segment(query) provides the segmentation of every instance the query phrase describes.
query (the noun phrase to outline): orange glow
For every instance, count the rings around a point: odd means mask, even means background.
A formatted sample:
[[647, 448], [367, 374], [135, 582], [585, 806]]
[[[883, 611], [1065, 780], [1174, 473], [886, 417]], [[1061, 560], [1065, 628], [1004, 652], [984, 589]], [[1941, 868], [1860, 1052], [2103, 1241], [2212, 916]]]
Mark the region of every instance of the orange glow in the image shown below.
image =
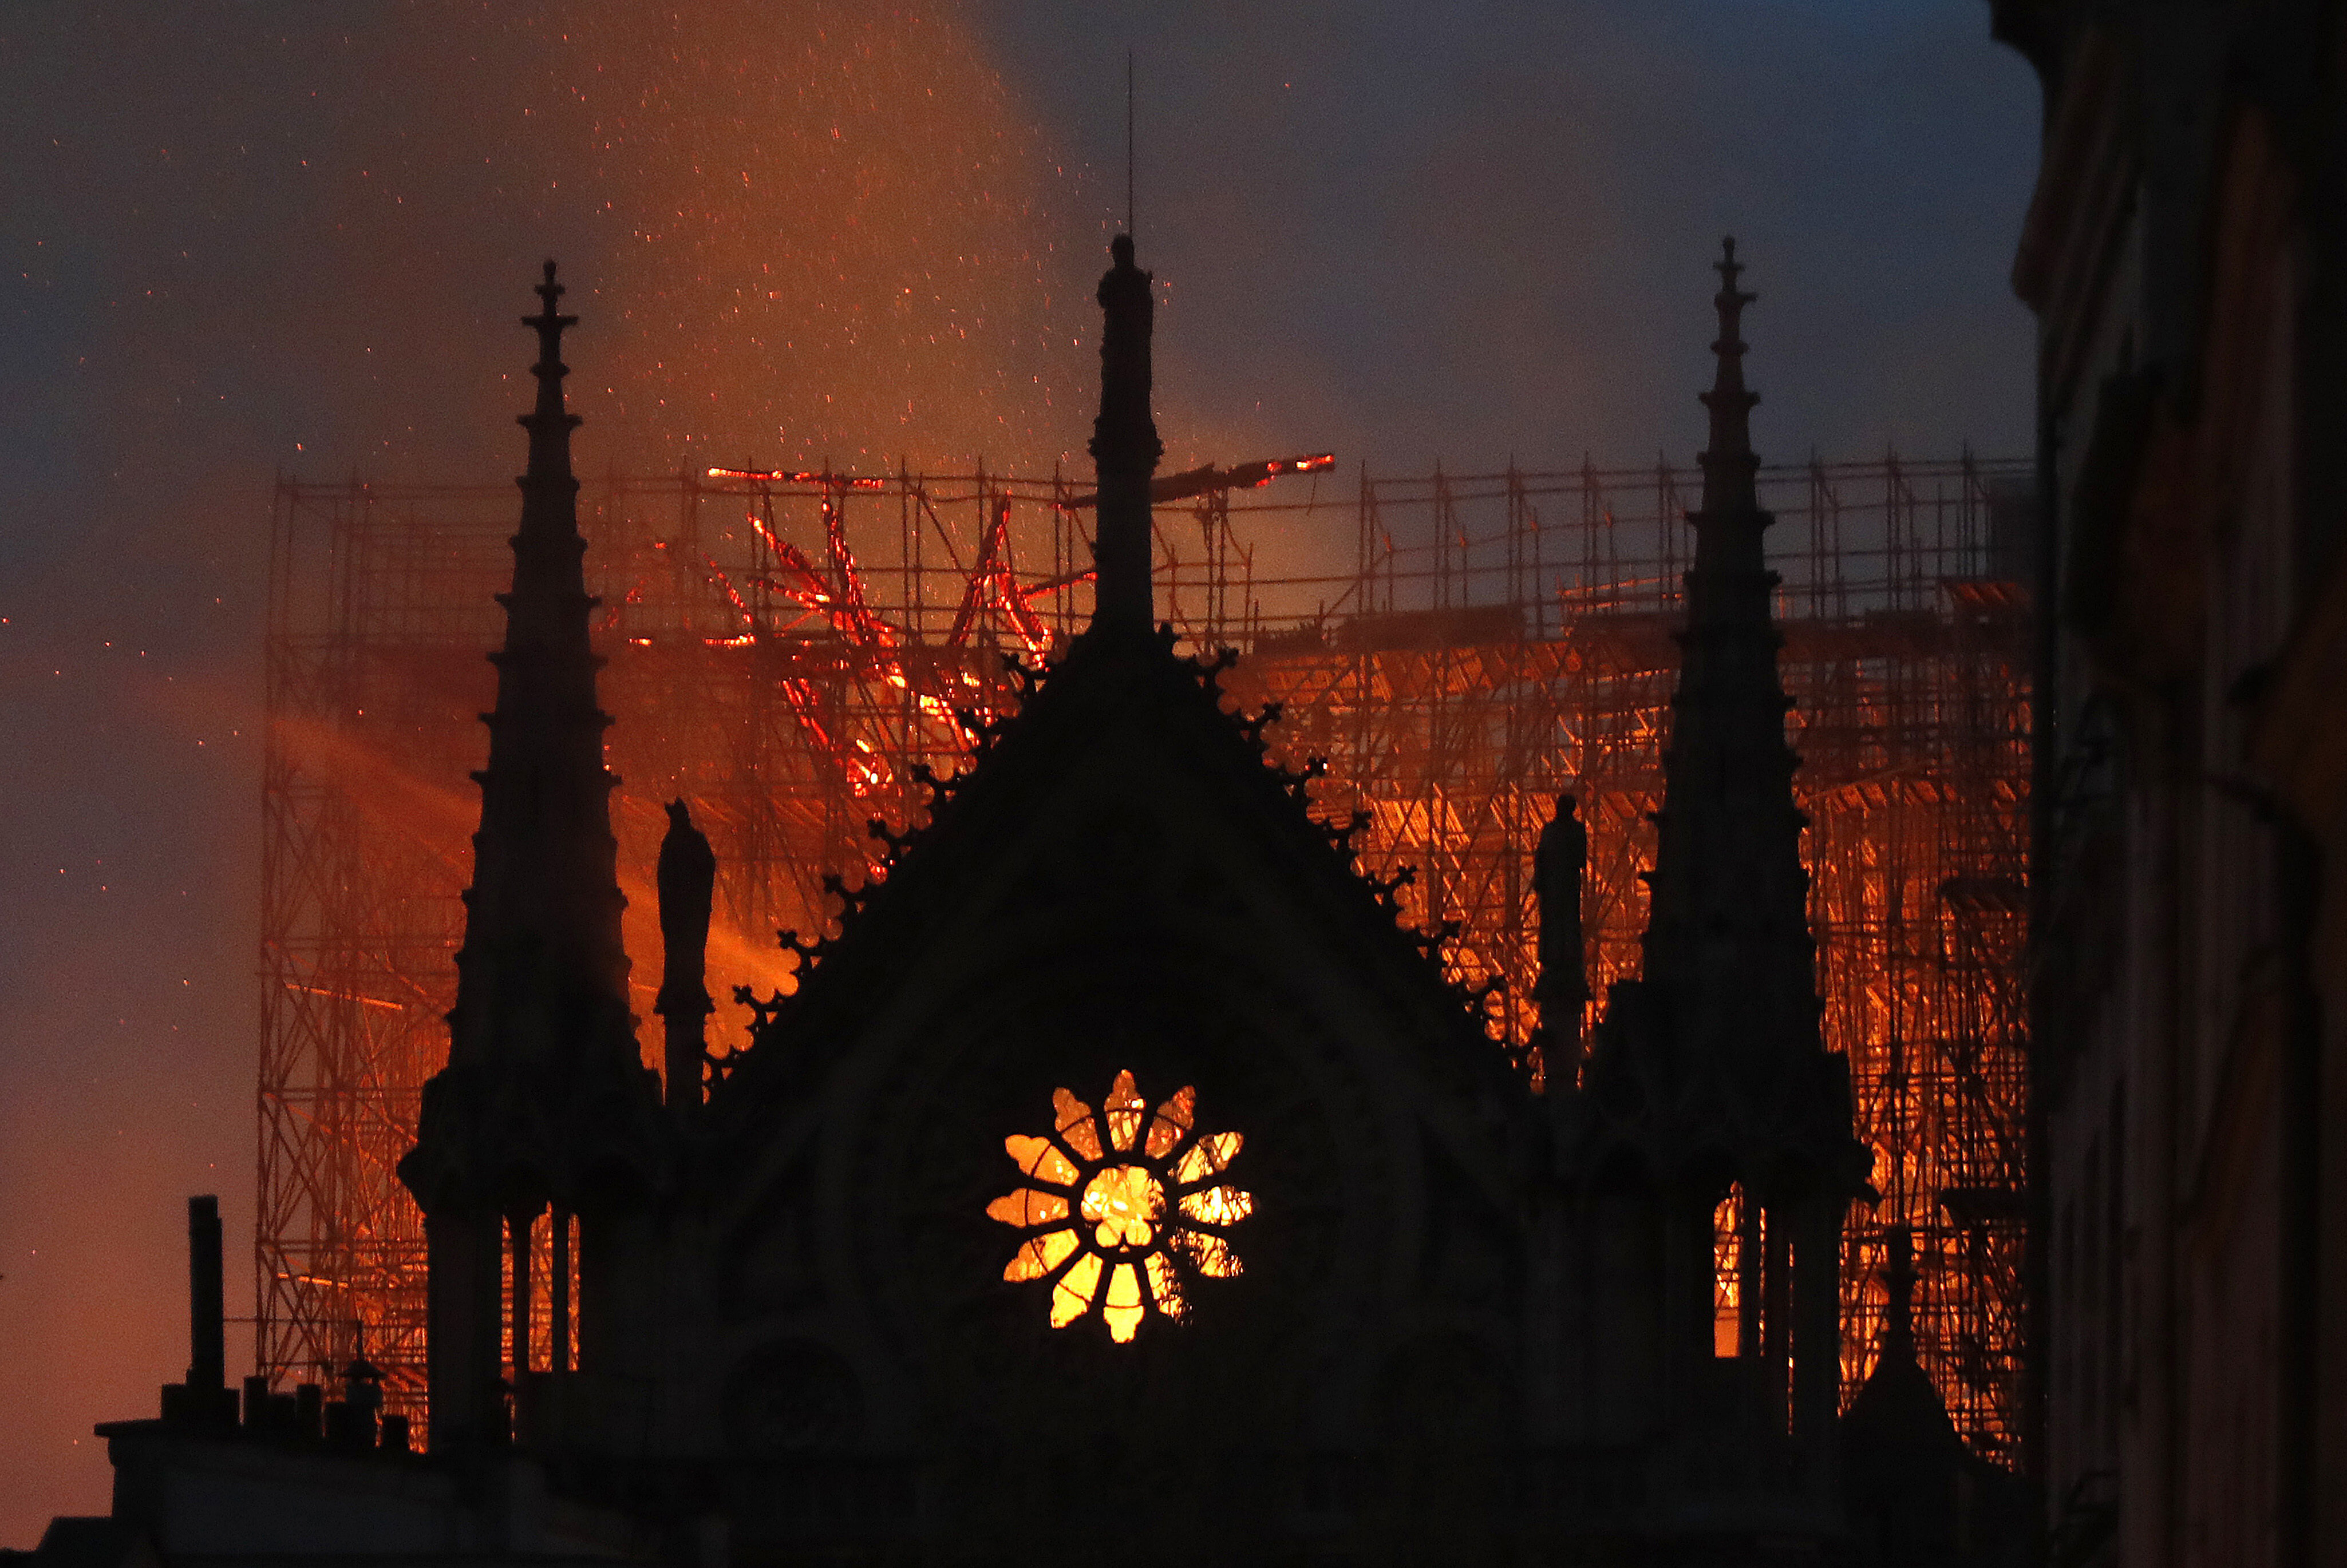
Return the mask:
[[1202, 1274], [1211, 1278], [1230, 1278], [1238, 1276], [1243, 1270], [1239, 1260], [1223, 1237], [1189, 1230], [1176, 1232], [1171, 1242], [1173, 1248], [1185, 1257]]
[[1176, 1163], [1174, 1171], [1175, 1182], [1184, 1184], [1194, 1183], [1223, 1171], [1240, 1150], [1243, 1141], [1241, 1135], [1235, 1131], [1204, 1136]]
[[1068, 1199], [1063, 1196], [1023, 1188], [991, 1202], [987, 1211], [989, 1217], [1004, 1223], [1023, 1227], [1031, 1227], [1067, 1218], [1070, 1212]]
[[1120, 1073], [1112, 1089], [1105, 1107], [1112, 1145], [1119, 1152], [1130, 1151], [1133, 1147], [1146, 1107], [1135, 1086], [1132, 1073]]
[[1166, 1164], [1190, 1133], [1195, 1108], [1195, 1089], [1186, 1085], [1156, 1108], [1145, 1143], [1140, 1130], [1150, 1112], [1130, 1070], [1117, 1074], [1106, 1100], [1107, 1140], [1091, 1106], [1062, 1087], [1051, 1095], [1058, 1139], [1012, 1134], [1004, 1147], [1024, 1174], [1057, 1187], [1082, 1186], [1076, 1215], [1089, 1235], [1069, 1227], [1069, 1200], [1059, 1194], [1020, 1188], [989, 1204], [988, 1217], [1006, 1225], [1042, 1232], [1025, 1239], [1003, 1272], [1007, 1283], [1041, 1280], [1067, 1265], [1053, 1285], [1049, 1313], [1052, 1328], [1065, 1328], [1089, 1314], [1096, 1303], [1112, 1342], [1130, 1343], [1153, 1311], [1171, 1324], [1185, 1321], [1191, 1310], [1183, 1276], [1184, 1266], [1204, 1278], [1233, 1278], [1243, 1270], [1223, 1231], [1252, 1216], [1253, 1195], [1226, 1184], [1202, 1188], [1197, 1184], [1221, 1172], [1242, 1147], [1240, 1134], [1224, 1133], [1199, 1139], [1170, 1170]]
[[1261, 474], [1248, 482], [1246, 488], [1260, 488], [1269, 484], [1273, 479], [1286, 474], [1300, 474], [1322, 471], [1333, 467], [1334, 453], [1317, 453], [1286, 460], [1267, 462], [1263, 464]]
[[1179, 1204], [1182, 1212], [1192, 1219], [1216, 1226], [1228, 1226], [1245, 1219], [1252, 1213], [1252, 1199], [1248, 1193], [1229, 1186], [1219, 1186], [1184, 1196]]
[[285, 988], [305, 994], [355, 1003], [362, 1005], [396, 1012], [404, 1010], [405, 1003], [355, 993], [288, 983]]
[[1152, 1123], [1145, 1145], [1146, 1151], [1152, 1157], [1162, 1158], [1170, 1153], [1192, 1129], [1194, 1100], [1194, 1090], [1185, 1087], [1160, 1107]]
[[1071, 574], [1027, 587], [1018, 583], [1010, 544], [1010, 502], [1007, 495], [998, 498], [991, 521], [980, 542], [977, 562], [970, 572], [959, 609], [946, 641], [949, 647], [963, 646], [976, 627], [979, 610], [991, 608], [1003, 618], [1024, 645], [1029, 657], [1040, 662], [1051, 649], [1052, 635], [1034, 611], [1030, 599], [1081, 579], [1088, 580], [1091, 574]]
[[1164, 1253], [1151, 1253], [1144, 1261], [1153, 1297], [1160, 1311], [1175, 1322], [1183, 1321], [1186, 1318], [1187, 1305], [1181, 1290], [1179, 1277], [1174, 1265]]
[[1050, 1322], [1054, 1329], [1064, 1328], [1084, 1315], [1090, 1308], [1104, 1267], [1102, 1259], [1096, 1253], [1085, 1252], [1054, 1286]]
[[[1079, 1244], [1072, 1230], [1062, 1229], [1027, 1240], [1006, 1269], [1003, 1277], [1007, 1282], [1019, 1282], [1044, 1278], [1071, 1254]], [[1003, 1218], [1000, 1214], [993, 1214], [994, 1218]]]
[[1742, 1322], [1740, 1303], [1743, 1263], [1743, 1193], [1740, 1184], [1734, 1184], [1713, 1212], [1714, 1354], [1720, 1359], [1732, 1359], [1741, 1354]]
[[1054, 1110], [1059, 1116], [1056, 1131], [1078, 1155], [1089, 1161], [1098, 1162], [1105, 1156], [1091, 1107], [1063, 1088], [1054, 1091]]
[[1128, 1343], [1133, 1339], [1144, 1316], [1139, 1280], [1133, 1264], [1121, 1261], [1113, 1267], [1106, 1298], [1102, 1305], [1102, 1315], [1114, 1342]]
[[704, 470], [705, 478], [763, 484], [777, 484], [821, 486], [826, 488], [862, 491], [876, 491], [884, 488], [887, 482], [881, 478], [841, 475], [814, 471], [750, 470], [712, 466]]
[[757, 626], [757, 617], [733, 585], [726, 573], [714, 558], [705, 555], [702, 558], [711, 575], [711, 581], [719, 587], [734, 610], [753, 632]]
[[[565, 240], [572, 304], [588, 319], [569, 392], [588, 424], [578, 451], [585, 469], [837, 471], [897, 454], [991, 453], [1045, 467], [1068, 441], [1062, 412], [1098, 372], [1090, 351], [1045, 328], [1090, 311], [1063, 287], [1052, 158], [963, 21], [936, 9], [785, 3], [782, 6], [574, 7], [556, 18], [498, 7], [387, 23], [385, 47], [430, 43], [437, 89], [477, 110], [428, 130], [437, 158], [485, 127], [507, 188], [548, 189], [596, 222]], [[271, 742], [305, 788], [332, 790], [344, 853], [326, 861], [287, 857], [333, 906], [332, 942], [272, 948], [269, 990], [263, 1118], [277, 1138], [261, 1171], [260, 1360], [282, 1388], [364, 1350], [389, 1371], [391, 1409], [423, 1419], [422, 1222], [392, 1171], [412, 1138], [419, 1085], [442, 1062], [479, 796], [464, 780], [481, 762], [491, 593], [509, 573], [514, 489], [496, 459], [495, 580], [456, 581], [445, 556], [408, 576], [421, 614], [398, 623], [396, 657], [306, 688], [336, 700], [277, 710]], [[628, 931], [639, 1033], [655, 1058], [660, 947], [650, 871], [665, 800], [684, 794], [717, 841], [723, 869], [710, 951], [713, 1046], [741, 1037], [734, 983], [788, 990], [794, 962], [774, 942], [776, 926], [810, 927], [819, 873], [842, 862], [789, 814], [719, 789], [695, 708], [768, 669], [743, 619], [664, 616], [661, 595], [711, 596], [689, 545], [671, 538], [643, 618], [631, 612], [597, 638], [616, 667], [605, 678]], [[403, 249], [354, 219], [342, 257], [360, 284]], [[477, 428], [512, 432], [516, 389], [490, 375]], [[786, 714], [777, 731], [743, 729], [742, 748], [808, 751]], [[961, 748], [949, 708], [922, 704], [932, 754]], [[319, 715], [340, 746], [364, 736], [364, 754], [324, 759], [301, 733]], [[674, 729], [641, 724], [630, 682], [680, 718]], [[405, 449], [390, 462], [436, 469], [449, 454]], [[333, 1114], [280, 1087], [320, 1083]], [[857, 720], [820, 708], [843, 744]], [[518, 368], [526, 352], [518, 335], [497, 361]], [[364, 715], [342, 699], [367, 682]], [[882, 482], [849, 476], [858, 501]], [[612, 559], [599, 534], [589, 570]], [[610, 616], [624, 596], [600, 582]]]
[[1025, 1175], [1058, 1186], [1071, 1186], [1080, 1173], [1077, 1167], [1055, 1148], [1048, 1139], [1014, 1135], [1006, 1139], [1006, 1148]]
[[[1083, 1218], [1096, 1224], [1095, 1241], [1102, 1248], [1150, 1247], [1164, 1212], [1165, 1196], [1162, 1185], [1146, 1168], [1134, 1166], [1118, 1166], [1101, 1170], [1087, 1185], [1081, 1207]], [[1192, 1199], [1184, 1199], [1185, 1213]]]
[[[1827, 1044], [1846, 1056], [1882, 1204], [1853, 1212], [1841, 1254], [1845, 1399], [1873, 1366], [1883, 1319], [1881, 1225], [1914, 1229], [1918, 1351], [1968, 1443], [2004, 1463], [2015, 1453], [2024, 1225], [2022, 941], [2027, 798], [2025, 603], [1952, 542], [1983, 515], [1983, 487], [2021, 472], [1899, 463], [1762, 474], [1779, 518], [1788, 682]], [[1560, 789], [1578, 793], [1591, 837], [1583, 899], [1590, 992], [1636, 974], [1675, 651], [1662, 630], [1676, 611], [1692, 472], [1364, 482], [1358, 576], [1275, 581], [1245, 555], [1296, 534], [1298, 494], [1241, 490], [1203, 563], [1185, 527], [1160, 530], [1159, 601], [1188, 649], [1246, 648], [1223, 685], [1234, 710], [1286, 704], [1265, 738], [1286, 765], [1327, 756], [1310, 810], [1333, 827], [1365, 812], [1354, 846], [1367, 872], [1425, 871], [1396, 898], [1409, 924], [1460, 923], [1441, 961], [1460, 983], [1510, 983], [1488, 1013], [1536, 1088], [1559, 1067], [1526, 1050], [1535, 1021], [1529, 855]], [[713, 1050], [741, 1038], [733, 983], [789, 992], [797, 963], [772, 933], [832, 930], [823, 871], [868, 879], [884, 853], [864, 823], [917, 826], [928, 809], [914, 768], [964, 769], [976, 738], [956, 714], [1004, 715], [1019, 699], [996, 655], [1055, 648], [1083, 625], [1088, 543], [1059, 483], [1012, 479], [992, 463], [980, 475], [890, 478], [885, 501], [825, 486], [702, 478], [583, 496], [604, 677], [634, 1011], [650, 1020], [660, 949], [651, 872], [669, 798], [688, 797], [721, 857], [710, 965]], [[352, 585], [381, 635], [272, 621], [272, 650], [300, 676], [271, 731], [282, 778], [324, 784], [336, 814], [310, 818], [286, 795], [281, 869], [341, 862], [364, 871], [315, 906], [335, 923], [271, 930], [266, 1124], [284, 1156], [262, 1175], [272, 1216], [333, 1213], [332, 1246], [272, 1222], [263, 1360], [281, 1377], [331, 1359], [359, 1324], [403, 1410], [421, 1413], [421, 1222], [390, 1173], [412, 1134], [418, 1085], [440, 1064], [477, 797], [460, 781], [479, 759], [495, 591], [510, 570], [511, 488], [465, 499], [289, 486], [288, 504], [383, 565]], [[1103, 1101], [1038, 1125], [1068, 1163], [1059, 1181], [1022, 1177], [1069, 1212], [1014, 1227], [1030, 1283], [1051, 1280], [1092, 1244], [1076, 1227], [1083, 1179], [1108, 1162], [1162, 1171], [1173, 1225], [1194, 1225], [1180, 1200], [1221, 1182], [1241, 1140], [1196, 1129], [1177, 1095], [1147, 1117], [1133, 1150], [1112, 1149]], [[1213, 1308], [1212, 1276], [1162, 1230], [1136, 1265], [1155, 1314]], [[854, 546], [866, 607], [901, 641], [878, 652], [849, 628], [831, 535]], [[1715, 1319], [1751, 1292], [1734, 1242], [1716, 1249]], [[1889, 557], [1881, 502], [1852, 499], [1884, 485], [1907, 497]], [[771, 472], [828, 471], [802, 438]], [[1864, 505], [1874, 519], [1839, 558], [1834, 539]], [[1477, 610], [1426, 610], [1446, 581]], [[343, 1095], [333, 1116], [309, 1115], [302, 1092]], [[1461, 533], [1481, 560], [1460, 589]], [[777, 564], [794, 540], [813, 584]], [[279, 904], [306, 910], [306, 884], [286, 882]]]

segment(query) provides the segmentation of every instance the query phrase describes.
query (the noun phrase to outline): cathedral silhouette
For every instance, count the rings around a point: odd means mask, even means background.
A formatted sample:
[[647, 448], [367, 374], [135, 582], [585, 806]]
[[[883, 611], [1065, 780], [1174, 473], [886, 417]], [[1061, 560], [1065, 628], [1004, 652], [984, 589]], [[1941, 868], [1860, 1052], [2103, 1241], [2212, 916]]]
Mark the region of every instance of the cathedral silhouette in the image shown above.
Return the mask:
[[1824, 1048], [1760, 510], [1733, 240], [1718, 261], [1717, 366], [1641, 979], [1615, 986], [1583, 1040], [1580, 825], [1565, 798], [1538, 855], [1545, 1083], [1538, 1093], [1485, 1033], [1482, 1011], [1350, 853], [1351, 828], [1309, 815], [1310, 776], [1270, 764], [1260, 715], [1230, 711], [1216, 660], [1180, 657], [1151, 603], [1152, 280], [1121, 236], [1103, 280], [1094, 618], [954, 777], [928, 777], [928, 808], [865, 887], [835, 883], [835, 929], [797, 937], [794, 989], [760, 1001], [746, 1046], [712, 1051], [704, 956], [715, 862], [680, 801], [659, 861], [664, 1074], [646, 1069], [631, 1015], [569, 439], [556, 269], [546, 266], [523, 494], [448, 1056], [400, 1174], [426, 1216], [430, 1268], [429, 1435], [418, 1452], [362, 1362], [332, 1403], [224, 1386], [216, 1227], [197, 1245], [196, 1361], [159, 1420], [108, 1426], [118, 1480], [111, 1519], [60, 1522], [37, 1558], [59, 1562], [580, 1559], [723, 1563], [1994, 1563], [2021, 1558], [2028, 1529], [2015, 1482], [1964, 1450], [1914, 1357], [1895, 1236], [1886, 1350], [1853, 1407], [1840, 1410], [1841, 1232], [1850, 1207], [1871, 1197], [1844, 1061]]

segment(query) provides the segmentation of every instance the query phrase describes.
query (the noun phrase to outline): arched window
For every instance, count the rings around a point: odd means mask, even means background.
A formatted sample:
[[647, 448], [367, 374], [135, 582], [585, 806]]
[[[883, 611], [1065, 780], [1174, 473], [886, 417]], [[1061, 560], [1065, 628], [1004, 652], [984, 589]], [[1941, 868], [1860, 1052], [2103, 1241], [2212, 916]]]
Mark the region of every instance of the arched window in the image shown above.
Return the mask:
[[1747, 1200], [1740, 1183], [1733, 1183], [1713, 1211], [1713, 1346], [1716, 1358], [1737, 1358], [1758, 1344], [1758, 1325], [1754, 1323], [1751, 1337], [1747, 1339], [1744, 1307], [1747, 1299], [1753, 1300], [1757, 1309], [1758, 1250], [1751, 1242], [1760, 1217], [1753, 1215], [1747, 1227]]

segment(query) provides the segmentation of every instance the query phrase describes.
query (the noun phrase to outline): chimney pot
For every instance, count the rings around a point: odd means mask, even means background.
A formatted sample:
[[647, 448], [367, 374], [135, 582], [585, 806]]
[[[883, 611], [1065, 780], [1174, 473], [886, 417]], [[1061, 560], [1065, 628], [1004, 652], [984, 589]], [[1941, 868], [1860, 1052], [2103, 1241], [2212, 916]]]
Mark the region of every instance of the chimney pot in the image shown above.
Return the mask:
[[201, 1391], [225, 1390], [224, 1316], [222, 1270], [222, 1237], [217, 1196], [191, 1196], [188, 1201], [189, 1225], [190, 1332], [191, 1359], [186, 1379], [194, 1403], [218, 1404], [217, 1400], [206, 1401]]
[[295, 1435], [302, 1441], [322, 1441], [323, 1434], [323, 1392], [322, 1385], [315, 1383], [298, 1384], [295, 1392]]

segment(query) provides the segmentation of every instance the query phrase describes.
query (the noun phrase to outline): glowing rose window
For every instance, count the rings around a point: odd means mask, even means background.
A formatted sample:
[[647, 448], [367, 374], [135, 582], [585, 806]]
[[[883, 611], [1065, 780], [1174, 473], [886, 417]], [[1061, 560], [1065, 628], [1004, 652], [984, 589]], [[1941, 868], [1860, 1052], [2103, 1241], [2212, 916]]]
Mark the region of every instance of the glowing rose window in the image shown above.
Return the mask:
[[993, 1201], [986, 1212], [998, 1221], [1032, 1232], [1003, 1271], [1008, 1282], [1051, 1280], [1050, 1321], [1065, 1329], [1098, 1306], [1113, 1341], [1130, 1343], [1151, 1310], [1175, 1323], [1188, 1316], [1185, 1283], [1195, 1277], [1221, 1278], [1240, 1275], [1243, 1266], [1225, 1233], [1253, 1212], [1251, 1194], [1217, 1180], [1242, 1148], [1240, 1133], [1194, 1135], [1195, 1094], [1185, 1086], [1151, 1112], [1129, 1071], [1118, 1073], [1100, 1115], [1064, 1087], [1053, 1093], [1054, 1130], [1051, 1136], [1010, 1135], [1005, 1146], [1022, 1174], [1033, 1183]]

